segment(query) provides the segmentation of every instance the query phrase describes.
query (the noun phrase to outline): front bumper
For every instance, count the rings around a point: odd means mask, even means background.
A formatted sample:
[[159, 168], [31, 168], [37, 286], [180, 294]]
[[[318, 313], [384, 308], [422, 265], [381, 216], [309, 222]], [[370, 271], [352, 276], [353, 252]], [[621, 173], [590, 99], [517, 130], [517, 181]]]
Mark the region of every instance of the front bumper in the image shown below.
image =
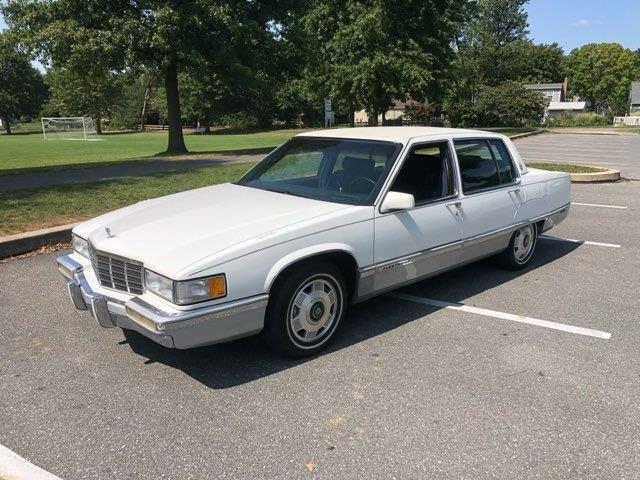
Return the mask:
[[75, 307], [80, 310], [89, 310], [98, 323], [105, 328], [118, 327], [137, 331], [152, 340], [166, 347], [183, 349], [223, 342], [258, 333], [262, 331], [268, 298], [267, 294], [260, 295], [219, 305], [176, 312], [169, 312], [152, 305], [140, 298], [134, 297], [125, 301], [102, 294], [93, 290], [85, 277], [83, 266], [67, 254], [57, 258], [58, 269], [66, 279], [69, 296]]

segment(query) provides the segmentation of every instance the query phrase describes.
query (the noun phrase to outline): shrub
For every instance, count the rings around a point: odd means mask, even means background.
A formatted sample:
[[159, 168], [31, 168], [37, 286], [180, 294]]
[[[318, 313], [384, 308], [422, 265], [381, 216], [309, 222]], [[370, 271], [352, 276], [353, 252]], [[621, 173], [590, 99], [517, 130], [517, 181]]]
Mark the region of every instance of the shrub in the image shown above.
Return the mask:
[[591, 112], [587, 113], [582, 113], [574, 115], [566, 114], [557, 115], [548, 117], [545, 122], [545, 126], [552, 127], [581, 127], [604, 126], [612, 125], [611, 119], [604, 115]]
[[237, 112], [239, 113], [228, 114], [221, 117], [215, 122], [215, 125], [226, 128], [233, 131], [239, 131], [256, 129], [258, 126], [258, 119], [254, 116], [244, 112]]
[[539, 124], [543, 116], [547, 101], [541, 93], [526, 89], [519, 82], [507, 82], [495, 87], [483, 86], [473, 103], [469, 102], [460, 103], [450, 106], [449, 117], [453, 125], [467, 127], [519, 127]]

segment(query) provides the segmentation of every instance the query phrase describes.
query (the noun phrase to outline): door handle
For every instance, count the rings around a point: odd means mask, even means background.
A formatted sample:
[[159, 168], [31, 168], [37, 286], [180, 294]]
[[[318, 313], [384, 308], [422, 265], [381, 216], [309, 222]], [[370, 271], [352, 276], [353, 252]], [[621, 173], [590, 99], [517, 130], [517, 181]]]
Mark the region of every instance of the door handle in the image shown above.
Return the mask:
[[460, 210], [462, 206], [462, 202], [460, 201], [456, 201], [454, 202], [453, 202], [445, 204], [445, 205], [448, 209], [450, 207], [454, 207], [454, 208], [453, 212], [456, 217], [460, 216]]

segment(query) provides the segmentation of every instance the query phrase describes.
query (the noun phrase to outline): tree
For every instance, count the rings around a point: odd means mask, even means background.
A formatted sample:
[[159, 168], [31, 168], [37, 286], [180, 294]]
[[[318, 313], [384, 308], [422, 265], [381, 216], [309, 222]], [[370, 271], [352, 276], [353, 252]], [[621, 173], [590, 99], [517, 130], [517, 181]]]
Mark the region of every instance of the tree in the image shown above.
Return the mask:
[[617, 43], [589, 43], [571, 51], [567, 60], [567, 70], [570, 76], [570, 91], [589, 101], [591, 109], [599, 113], [621, 114], [625, 111], [631, 82], [637, 74], [637, 69], [633, 53]]
[[471, 84], [472, 92], [479, 85], [486, 85], [495, 86], [505, 81], [518, 79], [521, 74], [520, 69], [514, 70], [514, 62], [519, 60], [517, 54], [527, 47], [527, 38], [528, 30], [527, 15], [523, 8], [527, 0], [478, 0], [475, 13], [457, 43], [459, 52], [459, 61]]
[[123, 85], [121, 75], [105, 70], [95, 66], [83, 72], [69, 67], [53, 67], [47, 72], [46, 79], [51, 95], [49, 105], [63, 116], [89, 116], [94, 119], [97, 133], [101, 133], [101, 122], [104, 117], [109, 117], [121, 97]]
[[514, 126], [520, 126], [538, 124], [542, 118], [548, 102], [540, 92], [525, 89], [520, 82], [506, 82], [498, 86], [482, 86], [474, 103], [467, 102], [459, 104], [449, 112], [450, 119], [454, 125], [463, 127]]
[[363, 105], [370, 114], [370, 123], [377, 124], [378, 113], [384, 115], [393, 99], [404, 100], [408, 97], [420, 99], [435, 91], [446, 75], [448, 63], [453, 59], [452, 40], [456, 37], [467, 12], [469, 2], [465, 0], [401, 0], [392, 2], [380, 0], [316, 0], [310, 7], [305, 16], [306, 30], [317, 52], [318, 64], [311, 67], [312, 77], [318, 84], [325, 86], [327, 93], [345, 103], [351, 113], [356, 105]]
[[536, 44], [529, 40], [513, 42], [510, 47], [513, 64], [513, 74], [511, 80], [533, 83], [554, 83], [563, 81], [566, 75], [565, 66], [565, 58], [563, 50], [557, 43], [549, 44]]
[[7, 34], [0, 34], [0, 117], [3, 121], [7, 135], [11, 133], [11, 122], [15, 119], [22, 116], [32, 116], [38, 113], [47, 94], [46, 88], [42, 79], [42, 75], [32, 66], [28, 55], [18, 49], [17, 45], [11, 40]]
[[[3, 12], [10, 28], [20, 34], [24, 42], [43, 56], [45, 60], [52, 59], [54, 64], [64, 66], [70, 62], [77, 67], [77, 60], [87, 62], [98, 61], [116, 72], [130, 68], [141, 67], [160, 72], [164, 82], [169, 130], [167, 152], [186, 152], [182, 129], [178, 77], [179, 72], [195, 59], [223, 55], [236, 44], [228, 41], [238, 29], [251, 29], [268, 30], [273, 21], [286, 21], [287, 8], [293, 1], [262, 0], [249, 2], [242, 0], [194, 0], [186, 2], [171, 0], [150, 0], [146, 2], [105, 2], [101, 0], [33, 2], [29, 0], [16, 0], [4, 6]], [[82, 42], [78, 42], [78, 35], [82, 35]], [[259, 45], [251, 45], [255, 51]]]

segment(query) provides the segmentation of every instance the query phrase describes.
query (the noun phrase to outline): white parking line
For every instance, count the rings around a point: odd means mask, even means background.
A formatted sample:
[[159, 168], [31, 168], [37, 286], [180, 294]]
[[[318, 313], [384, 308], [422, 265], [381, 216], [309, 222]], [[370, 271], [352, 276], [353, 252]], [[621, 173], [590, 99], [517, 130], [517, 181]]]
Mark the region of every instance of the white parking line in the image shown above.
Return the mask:
[[35, 480], [61, 480], [60, 478], [40, 468], [21, 457], [14, 452], [0, 444], [0, 479]]
[[626, 209], [629, 207], [624, 206], [610, 205], [600, 204], [582, 203], [576, 202], [572, 202], [571, 205], [587, 206], [592, 207], [604, 208], [617, 209]]
[[457, 303], [446, 302], [432, 299], [399, 293], [390, 293], [388, 295], [394, 298], [421, 304], [471, 313], [520, 323], [524, 323], [546, 328], [562, 331], [575, 334], [610, 340], [611, 334], [607, 332], [580, 327], [523, 316], [475, 307]]
[[608, 243], [597, 242], [581, 240], [568, 238], [559, 237], [544, 235], [540, 235], [539, 238], [541, 239], [545, 239], [557, 241], [561, 241], [589, 245], [605, 247], [612, 248], [621, 248], [621, 245]]

